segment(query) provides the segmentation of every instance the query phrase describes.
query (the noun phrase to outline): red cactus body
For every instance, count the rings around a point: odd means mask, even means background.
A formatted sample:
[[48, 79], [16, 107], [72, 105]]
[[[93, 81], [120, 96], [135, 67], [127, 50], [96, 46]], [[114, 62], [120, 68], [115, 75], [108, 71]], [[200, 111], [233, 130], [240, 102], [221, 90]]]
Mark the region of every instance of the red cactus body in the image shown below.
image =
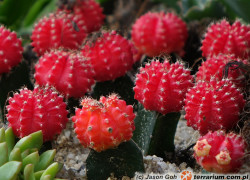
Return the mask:
[[23, 50], [21, 40], [17, 38], [17, 36], [15, 32], [11, 32], [11, 31], [2, 26], [0, 26], [0, 74], [9, 72], [11, 68], [21, 62], [22, 54]]
[[107, 98], [102, 96], [99, 101], [88, 98], [82, 100], [81, 105], [83, 106], [82, 109], [76, 109], [76, 115], [71, 118], [75, 124], [75, 131], [79, 140], [85, 147], [89, 147], [99, 152], [108, 149], [118, 146], [121, 142], [130, 140], [132, 136], [132, 131], [135, 129], [133, 119], [134, 121], [135, 115], [133, 112], [133, 107], [130, 105], [126, 105], [126, 102], [124, 100], [120, 100], [117, 96], [113, 94]]
[[93, 77], [94, 73], [91, 68], [90, 62], [79, 54], [75, 52], [67, 52], [59, 50], [55, 50], [57, 51], [52, 51], [43, 55], [39, 60], [38, 64], [36, 64], [35, 69], [36, 70], [35, 75], [36, 83], [40, 85], [47, 85], [54, 86], [57, 90], [63, 94], [68, 97], [76, 97], [76, 98], [84, 96], [85, 93], [90, 90], [92, 85], [95, 83]]
[[104, 22], [105, 16], [102, 12], [103, 11], [100, 5], [94, 0], [77, 0], [76, 3], [73, 8], [73, 13], [80, 19], [81, 19], [86, 22], [87, 32], [90, 33], [94, 31], [98, 31], [101, 27]]
[[83, 56], [89, 59], [91, 63], [96, 74], [95, 75], [95, 80], [100, 81], [106, 81], [115, 79], [121, 76], [125, 75], [126, 72], [131, 69], [134, 62], [133, 55], [129, 41], [123, 37], [117, 34], [114, 31], [110, 33], [105, 33], [99, 38], [96, 41], [92, 47], [89, 43], [83, 47], [82, 52]]
[[178, 62], [171, 64], [167, 61], [161, 63], [158, 61], [154, 61], [150, 64], [146, 64], [146, 67], [140, 69], [140, 73], [136, 75], [136, 80], [134, 89], [135, 93], [135, 97], [138, 101], [144, 105], [145, 109], [150, 110], [154, 110], [164, 114], [171, 112], [179, 112], [184, 104], [184, 100], [187, 89], [193, 85], [192, 81], [192, 77], [189, 70], [185, 69], [183, 65]]
[[82, 43], [87, 34], [86, 33], [86, 26], [84, 21], [73, 15], [60, 12], [61, 13], [51, 14], [47, 17], [42, 18], [35, 26], [31, 37], [32, 41], [32, 46], [34, 47], [34, 51], [40, 56], [51, 49], [55, 49], [61, 47], [68, 49], [77, 49]]
[[187, 28], [185, 23], [181, 19], [175, 15], [171, 13], [164, 14], [163, 12], [159, 13], [155, 13], [149, 12], [138, 19], [135, 23], [132, 28], [132, 40], [134, 41], [135, 45], [139, 50], [149, 56], [158, 56], [162, 54], [169, 54], [173, 52], [181, 53], [183, 47], [188, 36]]
[[[199, 70], [196, 75], [196, 81], [205, 80], [203, 81], [207, 81], [208, 83], [212, 76], [213, 77], [217, 80], [222, 80], [223, 76], [223, 71], [225, 70], [225, 66], [229, 63], [233, 61], [241, 62], [242, 63], [246, 62], [246, 60], [242, 60], [238, 58], [237, 58], [227, 55], [220, 54], [220, 55], [207, 58], [207, 60], [203, 62], [201, 66], [200, 65]], [[236, 86], [240, 88], [244, 87], [245, 83], [245, 81], [244, 70], [240, 68], [230, 67], [228, 71], [228, 73], [227, 78], [233, 82]]]
[[205, 135], [199, 139], [194, 147], [194, 156], [199, 165], [200, 165], [206, 170], [210, 172], [221, 173], [238, 172], [243, 163], [243, 157], [245, 154], [245, 150], [246, 146], [244, 141], [242, 137], [233, 133], [226, 134], [222, 131], [217, 131], [213, 132], [210, 132]]
[[8, 112], [7, 117], [8, 123], [9, 121], [9, 126], [13, 128], [15, 135], [19, 137], [23, 137], [28, 135], [39, 130], [42, 130], [43, 136], [44, 141], [52, 140], [55, 135], [59, 134], [66, 125], [67, 121], [68, 121], [67, 116], [68, 113], [66, 109], [66, 103], [63, 102], [63, 97], [59, 96], [56, 92], [51, 89], [35, 87], [33, 91], [26, 89], [28, 88], [21, 89], [19, 94], [17, 93], [14, 94], [15, 97], [9, 98], [9, 104], [7, 107]]
[[239, 21], [235, 21], [231, 26], [226, 20], [222, 20], [222, 21], [215, 24], [212, 24], [207, 30], [207, 32], [205, 36], [205, 39], [203, 40], [201, 49], [203, 53], [201, 54], [205, 57], [216, 55], [221, 54], [219, 53], [228, 54], [232, 54], [236, 57], [238, 57], [244, 59], [249, 58], [250, 54], [250, 26], [248, 25], [242, 25]]
[[185, 101], [185, 109], [186, 113], [185, 118], [187, 121], [187, 125], [193, 127], [194, 129], [199, 131], [202, 135], [206, 134], [210, 130], [215, 131], [221, 129], [229, 130], [234, 127], [239, 120], [239, 114], [244, 107], [245, 101], [239, 89], [236, 89], [234, 84], [230, 80], [226, 79], [219, 81], [211, 79], [209, 83], [200, 81], [196, 83], [196, 86], [194, 87], [187, 93]]

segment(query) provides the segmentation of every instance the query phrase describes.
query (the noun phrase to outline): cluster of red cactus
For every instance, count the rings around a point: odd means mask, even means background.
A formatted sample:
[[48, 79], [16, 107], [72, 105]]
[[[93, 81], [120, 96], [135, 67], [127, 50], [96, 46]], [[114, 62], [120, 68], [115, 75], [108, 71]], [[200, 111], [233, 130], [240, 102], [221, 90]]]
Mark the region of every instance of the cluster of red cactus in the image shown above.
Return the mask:
[[220, 173], [237, 172], [243, 164], [243, 159], [245, 155], [245, 143], [242, 137], [230, 131], [236, 126], [240, 119], [240, 114], [243, 110], [245, 103], [243, 95], [246, 81], [244, 74], [246, 70], [233, 66], [229, 66], [235, 62], [241, 64], [248, 64], [249, 52], [250, 33], [249, 35], [250, 26], [242, 25], [239, 21], [235, 21], [231, 26], [225, 19], [215, 24], [209, 26], [201, 47], [202, 55], [207, 58], [200, 67], [196, 75], [196, 85], [187, 93], [185, 101], [185, 108], [187, 124], [200, 132], [202, 136], [197, 142], [194, 148], [194, 156], [199, 164], [208, 171]]
[[[82, 98], [81, 104], [82, 108], [77, 108], [72, 118], [77, 136], [83, 146], [91, 148], [98, 152], [117, 147], [121, 143], [131, 139], [135, 127], [134, 122], [135, 114], [132, 106], [128, 105], [115, 94], [106, 97], [102, 96], [99, 101], [91, 98], [84, 98], [85, 94], [91, 91], [96, 82], [109, 81], [125, 75], [132, 68], [134, 63], [141, 59], [142, 54], [152, 57], [175, 53], [181, 56], [185, 54], [183, 49], [188, 37], [187, 27], [184, 21], [172, 13], [155, 13], [149, 12], [137, 19], [132, 27], [132, 42], [115, 31], [107, 32], [101, 30], [101, 35], [94, 40], [86, 37], [95, 31], [99, 31], [104, 21], [105, 16], [102, 12], [102, 8], [93, 0], [77, 0], [70, 11], [65, 5], [48, 16], [42, 18], [34, 27], [31, 37], [33, 49], [39, 59], [35, 67], [34, 77], [36, 86], [34, 90], [22, 89], [8, 100], [7, 119], [15, 134], [19, 137], [23, 137], [38, 130], [42, 130], [45, 141], [51, 140], [62, 131], [68, 120], [67, 104], [63, 100], [70, 98]], [[140, 102], [146, 110], [156, 111], [163, 114], [185, 110], [185, 117], [188, 125], [199, 131], [202, 136], [194, 147], [194, 156], [199, 164], [206, 170], [219, 173], [237, 172], [243, 163], [242, 159], [245, 154], [246, 145], [242, 137], [230, 131], [236, 126], [239, 121], [245, 102], [243, 94], [245, 85], [244, 69], [227, 67], [228, 63], [235, 62], [247, 64], [250, 57], [250, 26], [243, 25], [237, 20], [231, 25], [225, 20], [209, 26], [201, 46], [202, 54], [206, 59], [199, 68], [195, 76], [191, 75], [187, 65], [178, 60], [173, 64], [170, 58], [163, 58], [163, 62], [154, 59], [141, 68], [136, 76], [134, 90], [135, 94], [134, 98]], [[15, 33], [1, 26], [0, 31], [0, 74], [8, 72], [21, 61], [23, 49], [20, 41]]]
[[[104, 81], [113, 80], [125, 74], [140, 57], [139, 53], [132, 43], [124, 37], [114, 31], [110, 32], [102, 32], [101, 36], [94, 41], [88, 41], [84, 47], [82, 45], [87, 35], [94, 31], [98, 31], [101, 27], [105, 16], [102, 12], [100, 5], [93, 0], [87, 0], [85, 1], [77, 0], [71, 10], [64, 6], [48, 16], [42, 17], [34, 27], [31, 37], [33, 49], [39, 59], [35, 67], [34, 79], [37, 86], [34, 90], [22, 89], [11, 98], [9, 100], [7, 119], [10, 125], [18, 137], [23, 137], [38, 130], [42, 130], [45, 141], [52, 140], [65, 127], [68, 120], [68, 113], [66, 109], [67, 105], [63, 100], [71, 97], [76, 98], [84, 97], [85, 94], [91, 90], [96, 81]], [[123, 141], [127, 141], [132, 137], [132, 133], [135, 127], [133, 120], [135, 116], [132, 105], [127, 106], [125, 101], [121, 100], [116, 95], [112, 95], [107, 98], [102, 97], [99, 102], [95, 100], [87, 98], [82, 101], [82, 110], [78, 109], [73, 119], [75, 123], [75, 130], [81, 143], [98, 151], [102, 151], [117, 146]], [[21, 41], [15, 33], [1, 27], [1, 37], [2, 41], [0, 55], [1, 73], [7, 72], [21, 61], [22, 51]], [[106, 128], [101, 137], [99, 132]]]
[[[161, 63], [157, 61], [150, 64], [146, 64], [145, 68], [141, 68], [139, 73], [136, 78], [135, 87], [135, 98], [148, 110], [153, 110], [163, 114], [180, 111], [184, 105], [186, 115], [187, 125], [199, 131], [201, 135], [205, 135], [197, 142], [194, 155], [198, 163], [208, 171], [219, 172], [233, 172], [238, 170], [242, 164], [245, 148], [243, 139], [232, 133], [223, 137], [231, 137], [221, 140], [222, 136], [210, 135], [217, 130], [229, 131], [236, 126], [240, 119], [240, 115], [245, 104], [245, 101], [242, 93], [244, 89], [246, 81], [244, 74], [244, 69], [227, 66], [230, 62], [235, 62], [243, 64], [248, 64], [250, 39], [249, 26], [241, 25], [238, 20], [231, 26], [225, 19], [220, 22], [209, 27], [202, 43], [201, 49], [204, 55], [207, 59], [203, 62], [195, 76], [195, 83], [193, 87], [193, 79], [188, 70], [183, 69], [183, 65], [177, 63], [170, 65], [168, 61]], [[176, 21], [171, 23], [171, 27], [168, 26], [174, 16], [173, 14], [155, 13], [148, 13], [136, 21], [132, 31], [132, 36], [135, 46], [142, 52], [150, 56], [158, 56], [165, 53], [180, 52], [184, 44], [175, 44], [179, 41], [184, 43], [187, 36], [185, 24], [175, 17]], [[207, 150], [207, 154], [199, 155], [200, 142], [209, 137], [210, 143], [205, 146], [212, 150]], [[222, 162], [223, 156], [227, 156], [229, 162]], [[229, 139], [233, 142], [230, 145], [226, 143]], [[179, 31], [173, 30], [179, 27]], [[174, 33], [180, 33], [175, 36]], [[173, 38], [179, 38], [178, 40]]]

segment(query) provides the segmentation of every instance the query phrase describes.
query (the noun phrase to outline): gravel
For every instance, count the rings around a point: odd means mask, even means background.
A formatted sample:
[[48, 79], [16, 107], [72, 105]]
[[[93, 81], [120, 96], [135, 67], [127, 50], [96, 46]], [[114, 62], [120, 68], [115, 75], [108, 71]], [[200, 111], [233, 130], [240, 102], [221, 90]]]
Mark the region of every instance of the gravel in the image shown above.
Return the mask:
[[196, 143], [196, 142], [200, 136], [198, 131], [195, 131], [192, 127], [188, 127], [186, 124], [186, 121], [182, 115], [178, 124], [175, 137], [175, 141], [174, 141], [176, 149], [184, 149], [193, 144]]
[[89, 151], [89, 149], [82, 146], [77, 138], [75, 133], [73, 129], [73, 123], [69, 121], [66, 128], [54, 142], [52, 146], [57, 151], [55, 159], [55, 161], [65, 164], [63, 168], [60, 172], [57, 177], [69, 179], [86, 179], [86, 169], [85, 162], [87, 158]]

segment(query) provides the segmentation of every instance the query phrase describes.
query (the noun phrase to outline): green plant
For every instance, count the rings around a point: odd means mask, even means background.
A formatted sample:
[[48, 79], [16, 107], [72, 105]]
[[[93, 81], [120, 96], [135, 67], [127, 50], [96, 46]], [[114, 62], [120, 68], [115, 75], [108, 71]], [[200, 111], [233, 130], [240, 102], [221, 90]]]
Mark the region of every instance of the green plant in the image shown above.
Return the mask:
[[40, 131], [31, 134], [22, 138], [16, 144], [15, 137], [11, 128], [6, 129], [2, 128], [0, 130], [0, 180], [14, 180], [18, 179], [23, 180], [60, 180], [54, 177], [56, 176], [62, 166], [62, 165], [58, 163], [53, 161], [56, 151], [54, 150], [50, 150], [46, 151], [39, 155], [39, 151], [42, 146], [43, 142], [42, 132]]

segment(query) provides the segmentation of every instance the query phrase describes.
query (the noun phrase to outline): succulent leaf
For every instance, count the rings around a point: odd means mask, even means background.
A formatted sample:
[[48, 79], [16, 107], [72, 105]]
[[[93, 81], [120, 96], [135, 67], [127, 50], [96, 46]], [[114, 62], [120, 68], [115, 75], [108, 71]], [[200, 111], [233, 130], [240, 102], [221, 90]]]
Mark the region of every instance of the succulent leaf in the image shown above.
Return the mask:
[[39, 161], [39, 156], [38, 151], [35, 152], [30, 154], [26, 157], [23, 159], [23, 169], [27, 166], [25, 165], [32, 164], [34, 165], [32, 166], [36, 166], [36, 165]]
[[12, 151], [15, 145], [15, 138], [12, 128], [11, 129], [10, 127], [6, 129], [5, 132], [5, 142], [7, 143], [8, 149], [8, 153], [10, 156], [11, 151], [11, 149]]
[[42, 131], [38, 131], [38, 132], [33, 133], [28, 136], [25, 137], [19, 140], [14, 147], [15, 148], [20, 148], [21, 152], [23, 152], [28, 149], [35, 148], [36, 148], [40, 149], [42, 145], [43, 141], [42, 136]]
[[34, 165], [30, 164], [29, 164], [25, 166], [24, 171], [24, 180], [37, 180], [35, 179], [34, 170]]
[[8, 150], [7, 145], [4, 141], [3, 143], [0, 143], [0, 153], [1, 151], [0, 158], [0, 166], [1, 166], [7, 162], [8, 160]]
[[43, 135], [41, 131], [38, 131], [25, 137], [21, 139], [15, 144], [15, 137], [12, 128], [8, 128], [5, 132], [4, 128], [0, 128], [0, 137], [1, 141], [0, 146], [0, 180], [38, 180], [45, 179], [53, 180], [58, 171], [62, 168], [62, 164], [56, 163], [52, 163], [55, 156], [56, 150], [49, 150], [41, 154], [41, 158], [39, 155], [39, 151], [42, 145], [43, 139]]
[[41, 130], [36, 132], [35, 132], [29, 135], [32, 137], [32, 145], [31, 143], [32, 147], [30, 148], [36, 148], [40, 149], [43, 143], [43, 139], [42, 132]]
[[20, 161], [21, 163], [22, 159], [21, 152], [19, 148], [14, 148], [10, 153], [9, 157], [9, 161]]
[[43, 173], [41, 177], [41, 180], [44, 180], [48, 178], [48, 176], [51, 177], [47, 180], [49, 180], [53, 180], [57, 173], [59, 169], [59, 165], [56, 161], [55, 163], [51, 164]]
[[4, 128], [1, 128], [0, 131], [0, 143], [5, 142], [5, 132]]
[[51, 176], [49, 175], [48, 175], [41, 177], [41, 179], [39, 180], [50, 180], [51, 178]]
[[39, 163], [35, 166], [35, 171], [39, 171], [44, 170], [52, 163], [56, 153], [56, 150], [49, 150], [41, 154]]
[[21, 154], [22, 159], [23, 159], [29, 155], [30, 153], [30, 149], [28, 149], [23, 152]]
[[23, 138], [18, 141], [14, 147], [15, 148], [20, 148], [20, 150], [22, 153], [26, 151], [28, 148], [28, 151], [31, 145], [32, 139], [32, 137], [31, 136], [27, 136]]
[[0, 167], [0, 179], [3, 180], [16, 180], [17, 175], [20, 171], [22, 166], [22, 163], [17, 161], [11, 161], [7, 163]]
[[36, 180], [40, 180], [41, 177], [44, 172], [44, 170], [40, 171], [38, 171], [34, 173], [34, 175]]

